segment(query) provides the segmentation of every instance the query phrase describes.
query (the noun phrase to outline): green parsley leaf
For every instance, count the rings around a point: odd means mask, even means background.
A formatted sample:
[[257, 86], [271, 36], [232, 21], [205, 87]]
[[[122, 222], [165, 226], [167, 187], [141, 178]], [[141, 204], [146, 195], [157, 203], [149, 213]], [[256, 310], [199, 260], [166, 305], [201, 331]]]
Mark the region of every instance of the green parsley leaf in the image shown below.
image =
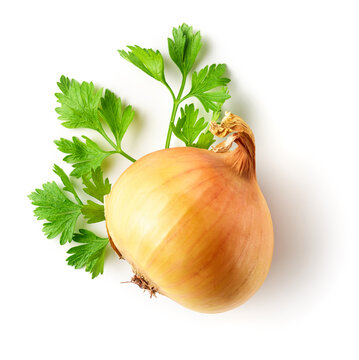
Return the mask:
[[126, 108], [122, 109], [121, 99], [116, 97], [114, 93], [107, 89], [103, 98], [101, 98], [101, 108], [99, 111], [102, 118], [109, 126], [111, 130], [115, 137], [117, 145], [121, 148], [122, 139], [128, 127], [132, 121], [134, 116], [134, 112], [131, 106], [127, 106]]
[[172, 129], [175, 135], [187, 145], [185, 146], [193, 146], [194, 142], [201, 132], [203, 130], [207, 127], [207, 123], [202, 116], [199, 120], [198, 117], [199, 109], [195, 110], [194, 105], [190, 104], [185, 106], [185, 109], [181, 108], [181, 116], [178, 120], [176, 126], [173, 126]]
[[61, 234], [60, 239], [60, 245], [64, 244], [67, 242], [71, 242], [77, 220], [81, 212], [81, 206], [69, 200], [55, 182], [48, 182], [44, 184], [42, 189], [37, 189], [29, 195], [32, 204], [36, 206], [34, 213], [38, 220], [44, 220], [49, 221], [43, 225], [43, 230], [49, 239], [55, 238], [57, 235]]
[[163, 83], [166, 83], [165, 79], [164, 70], [164, 64], [162, 55], [159, 51], [155, 51], [151, 49], [145, 49], [140, 47], [136, 45], [137, 46], [127, 46], [132, 51], [119, 50], [120, 55], [125, 59], [130, 62], [155, 79]]
[[101, 166], [102, 161], [114, 152], [103, 151], [95, 142], [85, 136], [81, 136], [87, 141], [84, 144], [79, 138], [75, 137], [72, 138], [72, 141], [62, 138], [60, 140], [56, 140], [55, 143], [60, 151], [69, 155], [65, 156], [63, 160], [68, 163], [73, 164], [74, 169], [70, 175], [79, 178], [83, 176], [91, 173], [91, 169], [95, 169]]
[[[216, 65], [214, 64], [209, 67], [207, 66], [198, 72], [194, 72], [192, 76], [192, 86], [190, 91], [186, 98], [193, 96], [197, 98], [202, 104], [207, 112], [210, 110], [218, 111], [225, 101], [230, 98], [227, 88], [225, 87], [227, 83], [231, 80], [222, 76], [223, 75], [227, 67], [223, 64]], [[219, 87], [223, 87], [217, 91], [209, 91]]]
[[211, 117], [211, 122], [220, 122], [219, 119], [221, 115], [221, 109], [223, 105], [223, 103], [220, 103], [218, 104], [220, 107], [218, 111], [213, 111], [212, 118]]
[[68, 77], [66, 77], [63, 75], [62, 75], [59, 82], [57, 82], [57, 84], [59, 88], [65, 96], [66, 95], [67, 95], [71, 85], [71, 82]]
[[169, 38], [168, 41], [168, 45], [169, 53], [171, 58], [176, 64], [180, 70], [183, 75], [186, 76], [192, 68], [195, 61], [200, 50], [202, 45], [200, 32], [193, 33], [193, 28], [186, 24], [182, 24], [181, 26], [172, 30], [173, 40]]
[[108, 194], [111, 189], [111, 185], [108, 178], [104, 179], [103, 177], [103, 173], [100, 167], [91, 170], [91, 174], [92, 182], [90, 180], [88, 176], [83, 176], [82, 179], [84, 186], [83, 191], [89, 195], [95, 198], [103, 203], [104, 201], [104, 196]]
[[70, 180], [66, 173], [59, 166], [55, 164], [54, 167], [53, 171], [60, 177], [64, 186], [63, 190], [72, 193], [79, 205], [82, 205], [82, 202], [78, 196], [77, 193], [74, 188], [73, 185]]
[[210, 146], [215, 142], [214, 135], [208, 130], [205, 132], [201, 133], [198, 140], [196, 144], [193, 144], [194, 147], [205, 149], [209, 149]]
[[103, 274], [104, 266], [104, 260], [106, 248], [109, 240], [106, 238], [101, 238], [97, 236], [92, 232], [84, 229], [80, 229], [78, 233], [73, 235], [73, 241], [84, 245], [75, 246], [69, 249], [67, 253], [72, 255], [67, 258], [68, 265], [73, 266], [77, 269], [85, 267], [86, 271], [91, 273], [93, 278], [97, 277], [99, 274]]
[[104, 206], [96, 203], [90, 200], [88, 200], [86, 205], [83, 205], [81, 211], [85, 218], [88, 219], [87, 222], [88, 224], [100, 222], [105, 220], [104, 211]]
[[67, 77], [62, 76], [59, 83], [58, 81], [58, 86], [62, 93], [56, 93], [55, 95], [62, 106], [55, 109], [59, 115], [58, 119], [63, 120], [62, 125], [68, 128], [88, 128], [98, 130], [101, 128], [98, 117], [98, 109], [103, 90], [101, 89], [95, 90], [93, 83], [82, 82], [81, 84], [74, 79], [70, 81]]

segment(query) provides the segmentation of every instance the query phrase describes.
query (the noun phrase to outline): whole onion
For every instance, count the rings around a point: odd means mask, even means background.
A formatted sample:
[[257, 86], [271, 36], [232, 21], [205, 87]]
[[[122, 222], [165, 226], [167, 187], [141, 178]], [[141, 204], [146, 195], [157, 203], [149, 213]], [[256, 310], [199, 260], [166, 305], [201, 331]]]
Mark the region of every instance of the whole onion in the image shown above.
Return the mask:
[[[227, 140], [214, 147], [212, 151], [195, 148], [174, 148], [157, 151], [143, 157], [128, 168], [118, 179], [105, 201], [105, 217], [110, 240], [117, 252], [132, 265], [135, 275], [131, 280], [152, 293], [160, 293], [189, 308], [200, 312], [213, 313], [225, 311], [240, 305], [256, 292], [263, 282], [269, 270], [273, 249], [273, 229], [270, 213], [256, 179], [255, 166], [255, 145], [252, 131], [241, 118], [228, 112], [220, 124], [212, 122], [209, 129], [217, 136], [224, 137], [231, 133]], [[229, 151], [233, 141], [238, 145], [235, 150]]]

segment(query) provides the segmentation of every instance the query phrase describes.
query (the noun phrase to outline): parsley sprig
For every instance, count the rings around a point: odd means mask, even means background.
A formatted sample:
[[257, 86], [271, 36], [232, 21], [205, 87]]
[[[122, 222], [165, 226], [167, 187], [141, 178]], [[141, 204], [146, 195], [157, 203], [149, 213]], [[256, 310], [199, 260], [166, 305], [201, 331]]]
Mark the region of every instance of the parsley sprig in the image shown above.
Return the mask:
[[[122, 140], [134, 117], [134, 111], [130, 105], [124, 107], [119, 97], [109, 90], [96, 89], [92, 82], [81, 82], [61, 76], [58, 86], [61, 92], [55, 94], [61, 106], [56, 109], [63, 126], [73, 129], [78, 128], [90, 129], [99, 133], [111, 146], [112, 150], [104, 150], [93, 140], [86, 136], [55, 140], [58, 150], [66, 154], [63, 160], [74, 168], [69, 177], [59, 165], [54, 165], [54, 171], [59, 177], [62, 183], [62, 188], [55, 182], [47, 182], [40, 188], [31, 193], [29, 197], [35, 207], [34, 213], [38, 220], [47, 220], [43, 225], [43, 230], [46, 236], [51, 239], [59, 236], [60, 244], [63, 245], [72, 241], [83, 244], [69, 249], [67, 253], [72, 254], [67, 260], [69, 265], [79, 268], [83, 267], [95, 277], [103, 273], [105, 250], [108, 243], [108, 239], [101, 238], [87, 229], [79, 229], [76, 234], [79, 217], [83, 217], [89, 224], [105, 221], [104, 210], [104, 196], [110, 192], [111, 186], [108, 178], [104, 179], [101, 167], [103, 161], [109, 156], [118, 153], [134, 163], [135, 159], [122, 150]], [[81, 179], [83, 186], [82, 193], [93, 198], [83, 202], [76, 189], [75, 183], [72, 178]], [[103, 124], [106, 124], [111, 132], [111, 138], [105, 130]]]
[[[55, 109], [59, 115], [58, 119], [63, 121], [62, 125], [68, 128], [85, 128], [97, 131], [110, 144], [113, 149], [112, 151], [104, 151], [92, 140], [84, 136], [85, 142], [81, 142], [78, 138], [74, 137], [72, 142], [63, 138], [55, 142], [60, 151], [70, 154], [64, 160], [81, 169], [74, 174], [78, 177], [90, 172], [91, 168], [99, 166], [106, 157], [117, 152], [134, 163], [135, 159], [122, 150], [121, 143], [122, 139], [135, 114], [130, 105], [123, 109], [120, 100], [116, 95], [107, 89], [102, 97], [103, 89], [96, 89], [93, 83], [84, 82], [80, 83], [74, 79], [70, 80], [66, 76], [61, 76], [58, 86], [61, 92], [55, 94], [61, 106]], [[107, 124], [116, 140], [116, 143], [108, 136], [103, 127], [101, 119]], [[83, 162], [90, 162], [89, 166], [75, 165]]]
[[[74, 137], [70, 139], [61, 138], [55, 141], [58, 150], [65, 154], [63, 161], [73, 166], [69, 177], [59, 165], [54, 165], [53, 172], [62, 180], [60, 185], [55, 182], [47, 182], [30, 194], [29, 198], [35, 207], [34, 213], [38, 220], [45, 220], [43, 231], [50, 240], [58, 236], [60, 244], [77, 243], [68, 250], [67, 264], [76, 268], [82, 268], [91, 273], [93, 278], [103, 273], [106, 249], [110, 240], [100, 237], [88, 229], [78, 229], [81, 216], [89, 224], [104, 221], [104, 198], [111, 190], [110, 180], [104, 177], [101, 167], [104, 160], [110, 155], [118, 154], [135, 163], [135, 159], [122, 149], [122, 139], [134, 118], [134, 110], [130, 105], [124, 106], [120, 98], [108, 89], [97, 88], [92, 82], [81, 82], [62, 76], [57, 84], [60, 91], [55, 95], [59, 104], [56, 111], [63, 126], [70, 129], [82, 128], [97, 132], [105, 139], [111, 149], [104, 149], [88, 136]], [[159, 50], [147, 49], [137, 46], [128, 46], [128, 50], [119, 50], [120, 55], [150, 76], [164, 85], [170, 92], [173, 104], [166, 140], [165, 147], [169, 149], [172, 133], [187, 146], [207, 149], [215, 142], [214, 137], [208, 129], [209, 122], [203, 116], [199, 117], [199, 111], [193, 104], [179, 105], [195, 97], [203, 107], [205, 113], [212, 112], [211, 121], [217, 121], [224, 102], [230, 98], [227, 87], [230, 80], [224, 76], [226, 69], [225, 64], [213, 64], [198, 70], [193, 69], [202, 46], [202, 39], [199, 31], [194, 32], [192, 27], [183, 24], [172, 30], [172, 38], [168, 38], [168, 47], [169, 55], [180, 71], [182, 79], [177, 95], [166, 80], [163, 56]], [[184, 91], [189, 77], [191, 78], [190, 90], [184, 95]], [[177, 113], [180, 108], [180, 116], [175, 123]]]
[[[182, 75], [182, 80], [177, 96], [165, 79], [164, 62], [161, 53], [157, 50], [147, 49], [137, 46], [128, 46], [128, 51], [123, 50], [119, 50], [120, 55], [146, 73], [166, 86], [172, 97], [173, 103], [169, 126], [166, 139], [165, 148], [169, 148], [173, 131], [177, 137], [180, 132], [174, 132], [174, 124], [179, 106], [184, 101], [190, 98], [195, 97], [200, 101], [206, 112], [212, 111], [216, 113], [220, 111], [223, 104], [230, 96], [228, 92], [227, 85], [230, 80], [223, 76], [227, 67], [223, 64], [207, 66], [197, 72], [193, 72], [191, 80], [191, 89], [185, 96], [183, 94], [188, 76], [192, 70], [202, 45], [200, 32], [194, 32], [192, 27], [182, 23], [178, 28], [174, 28], [172, 32], [173, 38], [168, 38], [169, 55], [180, 71]], [[210, 141], [210, 132], [205, 137], [207, 141], [202, 143], [203, 147], [208, 149], [213, 142], [213, 135]], [[194, 133], [198, 130], [189, 126]], [[189, 145], [185, 142], [186, 146], [193, 146], [193, 144]], [[183, 139], [182, 135], [178, 138]]]
[[[61, 167], [54, 165], [54, 171], [59, 177], [63, 185], [62, 189], [56, 182], [48, 182], [44, 184], [41, 189], [37, 189], [29, 195], [32, 204], [36, 206], [34, 212], [38, 219], [47, 221], [43, 226], [43, 230], [45, 234], [50, 239], [60, 235], [60, 244], [63, 245], [72, 241], [79, 242], [80, 235], [75, 235], [76, 225], [81, 214], [90, 223], [98, 222], [104, 220], [104, 205], [87, 199], [87, 204], [84, 204], [70, 179]], [[103, 262], [104, 250], [100, 253], [98, 247], [90, 245], [86, 247], [86, 256], [80, 257], [81, 252], [78, 246], [70, 248], [68, 254], [76, 254], [79, 256], [69, 257], [72, 259], [68, 263], [76, 268], [85, 267], [86, 271], [90, 271], [94, 277], [103, 272]], [[86, 186], [83, 191], [103, 204], [105, 194], [110, 192], [111, 186], [108, 179], [104, 179], [101, 168], [91, 169], [92, 181], [87, 177], [83, 177], [83, 182]], [[103, 239], [91, 232], [87, 230], [80, 229], [78, 232], [86, 234], [86, 239], [101, 239], [101, 243], [104, 247], [108, 242], [108, 239]], [[67, 196], [66, 193], [72, 194], [72, 199]]]

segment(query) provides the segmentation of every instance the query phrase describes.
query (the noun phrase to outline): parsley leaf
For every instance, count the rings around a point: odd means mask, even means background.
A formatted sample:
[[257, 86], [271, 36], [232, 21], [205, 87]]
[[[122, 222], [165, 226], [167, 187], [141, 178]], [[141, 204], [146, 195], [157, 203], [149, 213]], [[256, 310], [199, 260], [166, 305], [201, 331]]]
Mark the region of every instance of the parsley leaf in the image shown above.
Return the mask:
[[60, 151], [69, 155], [65, 156], [63, 160], [68, 163], [73, 164], [74, 169], [70, 175], [79, 178], [85, 175], [91, 174], [91, 170], [99, 167], [104, 159], [114, 152], [103, 151], [95, 142], [85, 136], [82, 137], [87, 141], [84, 144], [79, 138], [75, 137], [72, 138], [72, 141], [62, 138], [60, 140], [56, 140], [55, 143]]
[[121, 148], [122, 139], [128, 127], [132, 121], [134, 116], [134, 112], [131, 106], [128, 106], [122, 109], [121, 99], [116, 97], [114, 93], [107, 89], [103, 98], [101, 98], [101, 108], [99, 111], [102, 118], [109, 126], [116, 139], [117, 147]]
[[205, 132], [200, 134], [199, 138], [196, 144], [193, 144], [194, 147], [205, 149], [209, 149], [210, 146], [215, 142], [214, 135], [208, 130]]
[[[111, 188], [108, 178], [107, 177], [104, 181], [102, 169], [99, 166], [96, 170], [92, 169], [91, 171], [92, 179], [92, 183], [89, 178], [85, 176], [82, 179], [85, 186], [87, 186], [82, 190], [103, 203], [104, 201], [104, 196], [110, 192]], [[104, 206], [96, 203], [90, 200], [88, 200], [86, 205], [83, 206], [81, 211], [85, 218], [88, 219], [87, 223], [93, 223], [100, 222], [105, 220], [104, 211]]]
[[169, 38], [168, 41], [168, 45], [169, 53], [171, 58], [175, 63], [178, 67], [183, 75], [186, 76], [192, 68], [198, 54], [200, 50], [202, 45], [200, 32], [193, 33], [193, 28], [185, 24], [183, 24], [177, 28], [173, 28], [172, 32], [173, 40]]
[[53, 171], [60, 177], [64, 186], [63, 190], [72, 193], [79, 205], [82, 205], [82, 202], [78, 196], [69, 178], [63, 169], [62, 169], [57, 165], [55, 163]]
[[[228, 78], [222, 77], [227, 67], [223, 64], [218, 65], [214, 64], [209, 67], [207, 66], [198, 72], [194, 72], [192, 76], [192, 86], [190, 91], [186, 98], [193, 96], [197, 98], [200, 101], [207, 112], [210, 110], [217, 111], [219, 110], [224, 101], [230, 98], [227, 88], [225, 87], [230, 80]], [[223, 87], [217, 91], [209, 91], [219, 87]]]
[[67, 258], [68, 265], [73, 266], [77, 269], [85, 267], [86, 271], [91, 273], [93, 278], [97, 277], [99, 274], [103, 274], [104, 266], [104, 260], [106, 248], [109, 240], [106, 238], [101, 238], [97, 236], [92, 232], [84, 229], [80, 229], [78, 233], [73, 235], [73, 241], [83, 245], [76, 246], [69, 249], [67, 253], [72, 255]]
[[195, 110], [194, 105], [190, 104], [185, 106], [185, 109], [181, 108], [181, 116], [178, 120], [176, 126], [173, 126], [172, 129], [175, 135], [187, 145], [185, 146], [194, 146], [194, 142], [199, 135], [208, 125], [204, 118], [202, 116], [199, 120], [198, 117], [199, 109]]
[[[68, 77], [66, 77], [63, 75], [62, 75], [59, 82], [57, 82], [57, 84], [59, 88], [65, 96], [66, 95], [67, 95], [71, 85], [71, 82]], [[56, 94], [55, 95], [56, 97]]]
[[89, 195], [95, 198], [103, 203], [104, 201], [104, 196], [108, 194], [109, 193], [111, 189], [111, 185], [108, 178], [107, 177], [104, 181], [103, 174], [103, 173], [100, 167], [91, 170], [91, 174], [92, 182], [90, 180], [88, 176], [83, 176], [82, 179], [83, 183], [86, 187], [83, 188], [83, 191]]
[[90, 200], [88, 200], [86, 205], [83, 205], [81, 211], [85, 218], [88, 219], [87, 222], [88, 224], [100, 222], [105, 220], [104, 211], [104, 206], [96, 203]]
[[59, 115], [58, 119], [63, 120], [62, 125], [68, 128], [88, 128], [98, 130], [101, 128], [98, 117], [98, 109], [103, 89], [95, 90], [93, 83], [82, 82], [81, 84], [74, 79], [70, 81], [67, 77], [62, 76], [59, 83], [58, 81], [58, 86], [62, 93], [56, 93], [55, 95], [62, 106], [55, 109]]
[[44, 184], [42, 189], [37, 189], [29, 195], [32, 204], [36, 206], [34, 213], [38, 220], [44, 220], [49, 221], [43, 225], [43, 230], [49, 239], [55, 238], [57, 235], [61, 234], [60, 239], [60, 244], [64, 244], [67, 242], [71, 242], [77, 220], [81, 212], [81, 206], [73, 202], [66, 197], [63, 192], [55, 182], [48, 182]]
[[125, 59], [130, 62], [155, 79], [165, 84], [166, 82], [164, 72], [164, 64], [162, 55], [159, 51], [155, 51], [151, 49], [145, 49], [140, 47], [136, 45], [137, 46], [127, 46], [131, 51], [126, 52], [125, 50], [118, 50], [121, 56]]

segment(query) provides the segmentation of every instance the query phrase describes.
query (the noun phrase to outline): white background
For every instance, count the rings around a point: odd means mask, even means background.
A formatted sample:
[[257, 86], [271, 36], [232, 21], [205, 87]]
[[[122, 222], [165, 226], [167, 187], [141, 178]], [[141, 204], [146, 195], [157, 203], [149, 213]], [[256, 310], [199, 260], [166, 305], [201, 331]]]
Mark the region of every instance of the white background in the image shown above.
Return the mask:
[[[359, 256], [358, 165], [359, 95], [358, 10], [356, 1], [142, 1], [73, 1], [4, 1], [0, 7], [1, 52], [1, 208], [1, 319], [0, 354], [2, 359], [327, 359], [358, 359], [358, 260]], [[109, 252], [104, 274], [93, 281], [85, 271], [72, 269], [65, 262], [67, 247], [46, 239], [32, 213], [33, 209], [26, 195], [46, 181], [57, 179], [51, 170], [54, 162], [69, 170], [53, 143], [56, 138], [86, 134], [98, 139], [91, 131], [76, 131], [62, 128], [55, 112], [56, 82], [62, 74], [111, 89], [136, 109], [136, 118], [124, 140], [124, 148], [136, 158], [163, 147], [171, 108], [171, 98], [165, 87], [122, 59], [116, 50], [132, 44], [160, 49], [165, 56], [169, 82], [177, 89], [179, 80], [175, 67], [168, 61], [167, 40], [172, 28], [186, 22], [201, 31], [205, 45], [197, 65], [201, 67], [214, 62], [227, 63], [232, 98], [224, 107], [246, 119], [256, 135], [258, 180], [272, 212], [275, 231], [275, 245], [273, 262], [268, 278], [258, 293], [243, 306], [223, 314], [209, 315], [192, 312], [163, 297], [152, 299], [133, 285], [119, 283], [131, 277], [130, 267]], [[115, 158], [106, 163], [112, 182], [130, 164], [125, 158]]]

